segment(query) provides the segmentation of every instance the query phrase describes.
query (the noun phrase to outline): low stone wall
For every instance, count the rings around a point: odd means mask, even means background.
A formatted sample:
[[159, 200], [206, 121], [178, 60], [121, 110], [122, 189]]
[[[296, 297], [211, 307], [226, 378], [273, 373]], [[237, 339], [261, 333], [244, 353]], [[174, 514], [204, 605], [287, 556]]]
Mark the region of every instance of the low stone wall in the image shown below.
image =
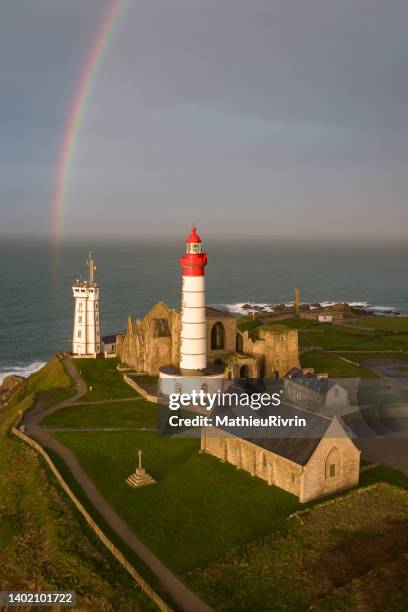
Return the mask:
[[96, 523], [72, 491], [61, 475], [49, 456], [40, 444], [13, 426], [11, 432], [18, 437], [31, 447], [43, 457], [62, 488], [69, 497], [77, 509], [102, 543], [107, 548], [120, 564], [131, 576], [142, 590], [158, 607], [162, 612], [172, 612], [172, 610], [126, 559], [117, 547], [113, 544]]
[[135, 381], [135, 379], [125, 374], [124, 375], [124, 381], [137, 391], [138, 393], [148, 401], [153, 403], [157, 403], [158, 399], [156, 395], [152, 395], [150, 394], [142, 387]]

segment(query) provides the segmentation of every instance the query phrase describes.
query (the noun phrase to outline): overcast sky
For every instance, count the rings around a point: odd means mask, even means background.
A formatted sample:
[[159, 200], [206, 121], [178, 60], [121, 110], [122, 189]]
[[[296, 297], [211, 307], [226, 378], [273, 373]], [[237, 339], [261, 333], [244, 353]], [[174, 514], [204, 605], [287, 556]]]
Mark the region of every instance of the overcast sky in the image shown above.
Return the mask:
[[[193, 220], [205, 235], [230, 234], [297, 236], [404, 236], [408, 220], [408, 36], [408, 0], [128, 0], [97, 72], [76, 145], [63, 222], [64, 235], [116, 237], [183, 235]], [[0, 5], [0, 234], [49, 235], [56, 162], [68, 111], [89, 47], [109, 3], [104, 0], [3, 0]]]

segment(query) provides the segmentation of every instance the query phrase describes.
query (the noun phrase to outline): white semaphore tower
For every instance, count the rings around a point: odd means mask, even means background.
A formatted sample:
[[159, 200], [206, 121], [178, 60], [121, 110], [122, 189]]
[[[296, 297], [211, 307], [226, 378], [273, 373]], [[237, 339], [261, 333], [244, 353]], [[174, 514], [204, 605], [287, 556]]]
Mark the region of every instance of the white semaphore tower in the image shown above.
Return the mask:
[[88, 281], [77, 280], [72, 288], [75, 301], [75, 307], [72, 346], [72, 354], [78, 357], [96, 357], [101, 351], [100, 323], [99, 314], [99, 288], [95, 280], [94, 275], [96, 267], [90, 252], [86, 261], [88, 272]]

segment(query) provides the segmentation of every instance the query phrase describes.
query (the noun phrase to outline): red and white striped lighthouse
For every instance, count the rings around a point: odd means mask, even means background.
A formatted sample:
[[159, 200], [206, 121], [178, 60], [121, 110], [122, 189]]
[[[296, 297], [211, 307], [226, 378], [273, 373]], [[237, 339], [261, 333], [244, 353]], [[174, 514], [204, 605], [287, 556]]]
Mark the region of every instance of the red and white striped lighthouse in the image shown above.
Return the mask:
[[180, 351], [180, 369], [185, 370], [195, 371], [206, 370], [206, 353], [207, 349], [206, 332], [205, 297], [205, 290], [204, 269], [207, 264], [207, 255], [202, 252], [202, 242], [196, 231], [196, 227], [193, 225], [191, 233], [186, 240], [186, 254], [180, 258], [183, 277], [182, 288], [181, 346]]

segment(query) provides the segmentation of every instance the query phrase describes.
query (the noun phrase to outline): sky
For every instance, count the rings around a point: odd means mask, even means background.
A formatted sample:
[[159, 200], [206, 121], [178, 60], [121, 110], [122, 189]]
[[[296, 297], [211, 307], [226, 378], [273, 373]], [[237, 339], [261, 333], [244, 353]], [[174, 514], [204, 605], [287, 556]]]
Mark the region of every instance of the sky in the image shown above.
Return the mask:
[[[114, 239], [178, 236], [194, 221], [205, 235], [258, 236], [291, 238], [356, 237], [394, 239], [404, 237], [407, 225], [408, 99], [408, 3], [404, 0], [174, 0], [128, 0], [113, 32], [111, 41], [99, 64], [74, 149], [60, 234], [62, 238], [108, 237]], [[57, 161], [68, 113], [88, 51], [110, 1], [106, 0], [14, 0], [0, 5], [0, 237], [50, 237]]]

